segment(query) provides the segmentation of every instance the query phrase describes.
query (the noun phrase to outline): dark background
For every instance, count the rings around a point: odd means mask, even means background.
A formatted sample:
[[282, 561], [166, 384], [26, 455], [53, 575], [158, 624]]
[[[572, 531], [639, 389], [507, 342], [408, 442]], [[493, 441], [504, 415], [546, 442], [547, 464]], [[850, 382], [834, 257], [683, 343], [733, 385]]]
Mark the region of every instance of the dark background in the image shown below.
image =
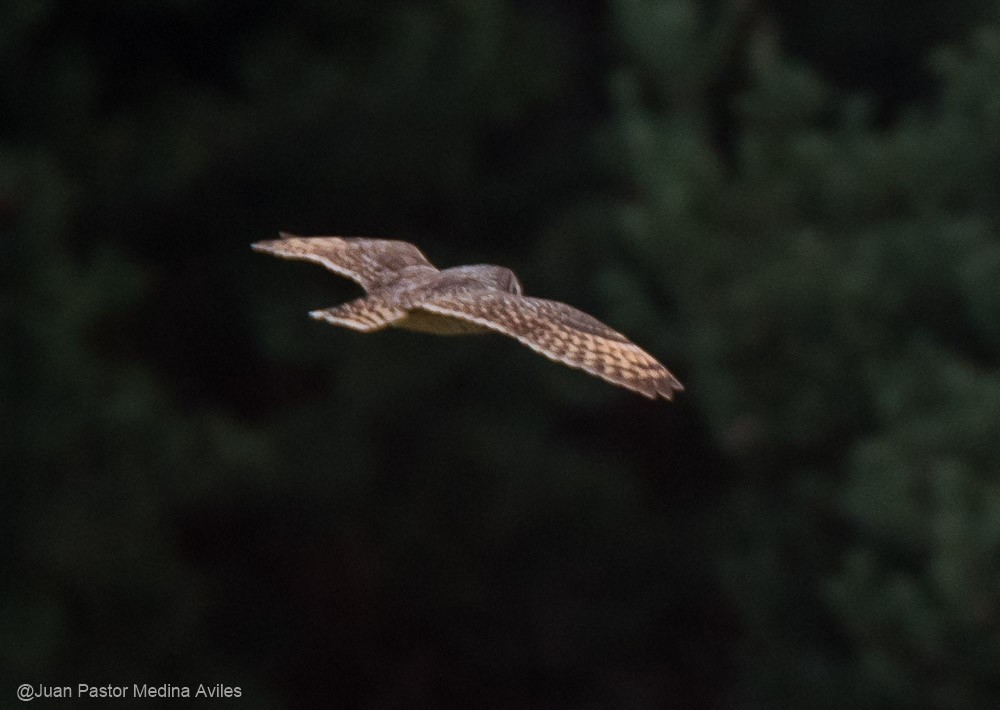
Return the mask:
[[[730, 708], [986, 708], [1000, 705], [1000, 200], [1000, 12], [986, 0], [453, 1], [13, 1], [0, 5], [0, 305], [3, 438], [0, 481], [0, 705], [12, 707], [17, 684], [240, 685], [239, 707]], [[321, 326], [305, 313], [355, 297], [358, 288], [315, 267], [253, 255], [248, 244], [282, 230], [303, 234], [358, 234], [413, 240], [438, 266], [487, 262], [514, 267], [530, 294], [567, 301], [598, 316], [662, 359], [688, 387], [676, 404], [650, 401], [551, 363], [498, 336], [445, 339], [395, 331], [366, 336]]]

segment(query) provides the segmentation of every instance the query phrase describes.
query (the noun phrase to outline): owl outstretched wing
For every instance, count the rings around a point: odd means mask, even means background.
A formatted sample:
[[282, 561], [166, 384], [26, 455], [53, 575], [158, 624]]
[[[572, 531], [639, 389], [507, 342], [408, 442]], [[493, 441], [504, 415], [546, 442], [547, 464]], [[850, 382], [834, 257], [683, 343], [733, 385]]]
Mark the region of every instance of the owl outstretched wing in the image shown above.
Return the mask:
[[466, 290], [429, 292], [424, 300], [414, 305], [414, 309], [471, 322], [493, 331], [509, 336], [549, 359], [579, 369], [650, 398], [662, 397], [671, 400], [683, 387], [667, 368], [620, 333], [581, 311], [560, 302], [489, 290]]
[[252, 249], [286, 259], [311, 261], [322, 265], [331, 271], [357, 282], [367, 291], [388, 286], [399, 278], [399, 274], [405, 267], [422, 266], [437, 271], [416, 246], [404, 241], [375, 239], [355, 237], [301, 237], [281, 232], [281, 239], [260, 241], [252, 244]]

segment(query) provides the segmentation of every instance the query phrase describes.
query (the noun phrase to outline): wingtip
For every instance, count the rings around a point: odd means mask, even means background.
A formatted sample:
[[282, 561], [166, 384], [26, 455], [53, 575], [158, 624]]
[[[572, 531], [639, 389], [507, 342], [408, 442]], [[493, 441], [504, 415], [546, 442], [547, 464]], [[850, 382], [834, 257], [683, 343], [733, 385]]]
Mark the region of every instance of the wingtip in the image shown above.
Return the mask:
[[301, 238], [296, 235], [282, 231], [278, 231], [278, 239], [264, 240], [258, 241], [251, 244], [251, 249], [255, 251], [270, 253], [274, 253], [282, 241]]
[[668, 401], [673, 401], [676, 393], [683, 392], [685, 389], [678, 379], [670, 375], [663, 384], [657, 387], [657, 395], [661, 396]]

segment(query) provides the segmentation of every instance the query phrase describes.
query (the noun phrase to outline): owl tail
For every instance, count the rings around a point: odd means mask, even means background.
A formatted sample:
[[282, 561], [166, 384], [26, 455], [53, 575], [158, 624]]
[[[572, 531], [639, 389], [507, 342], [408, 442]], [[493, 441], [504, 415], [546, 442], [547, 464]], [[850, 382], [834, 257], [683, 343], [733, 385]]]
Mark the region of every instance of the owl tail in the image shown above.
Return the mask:
[[364, 297], [333, 307], [309, 312], [312, 318], [363, 332], [373, 332], [389, 326], [407, 316], [407, 311], [378, 297]]

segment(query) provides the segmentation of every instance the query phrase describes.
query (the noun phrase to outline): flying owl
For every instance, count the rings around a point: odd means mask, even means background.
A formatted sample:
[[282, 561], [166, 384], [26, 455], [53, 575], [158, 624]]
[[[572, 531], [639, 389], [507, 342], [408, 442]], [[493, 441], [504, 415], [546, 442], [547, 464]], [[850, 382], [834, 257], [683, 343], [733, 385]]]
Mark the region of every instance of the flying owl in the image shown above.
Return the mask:
[[312, 318], [366, 333], [390, 327], [443, 335], [497, 332], [511, 337], [547, 358], [584, 371], [653, 399], [661, 396], [669, 400], [684, 387], [661, 363], [623, 336], [592, 317], [563, 303], [525, 296], [519, 281], [511, 269], [492, 265], [467, 265], [440, 270], [434, 267], [414, 245], [404, 241], [346, 237], [302, 237], [281, 233], [281, 239], [252, 243], [252, 249], [286, 259], [313, 261], [361, 285], [367, 295], [341, 305], [310, 312]]

